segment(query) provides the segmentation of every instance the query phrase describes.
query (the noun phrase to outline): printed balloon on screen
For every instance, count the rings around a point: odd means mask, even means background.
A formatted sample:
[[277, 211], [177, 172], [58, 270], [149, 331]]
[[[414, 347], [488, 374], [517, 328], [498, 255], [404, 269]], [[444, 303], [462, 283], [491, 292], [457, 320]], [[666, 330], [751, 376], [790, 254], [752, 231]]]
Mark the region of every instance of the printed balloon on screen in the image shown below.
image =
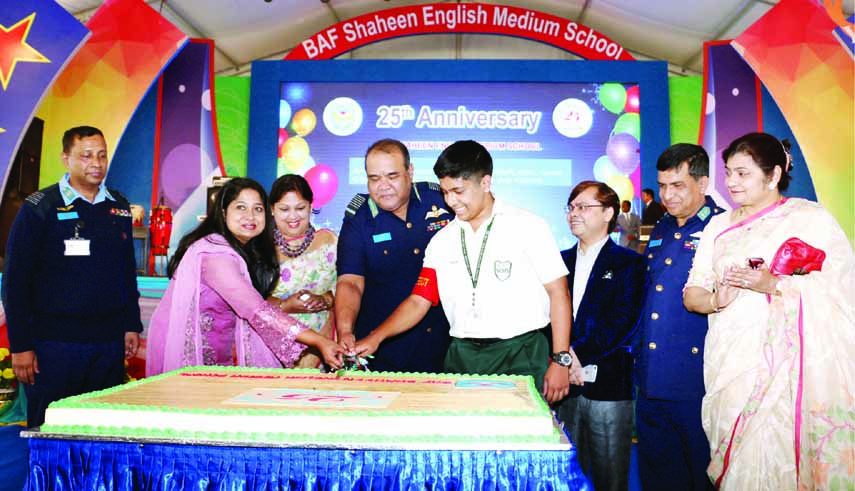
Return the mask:
[[338, 187], [338, 178], [334, 170], [330, 166], [323, 164], [317, 164], [306, 172], [304, 176], [306, 180], [310, 185], [314, 195], [313, 204], [313, 208], [319, 209], [328, 203], [336, 194]]
[[612, 136], [609, 140], [606, 150], [609, 159], [621, 173], [628, 174], [634, 171], [640, 163], [640, 148], [638, 140], [632, 135], [627, 133], [619, 133]]
[[311, 109], [306, 108], [298, 110], [293, 116], [293, 119], [291, 123], [291, 129], [298, 135], [304, 137], [313, 131], [317, 123], [317, 119], [314, 113]]
[[625, 105], [627, 93], [622, 84], [618, 83], [606, 83], [601, 85], [598, 92], [598, 98], [602, 105], [610, 112], [617, 114], [623, 111]]
[[640, 108], [639, 91], [639, 86], [635, 85], [626, 89], [626, 100], [625, 104], [624, 109], [627, 113], [638, 113]]

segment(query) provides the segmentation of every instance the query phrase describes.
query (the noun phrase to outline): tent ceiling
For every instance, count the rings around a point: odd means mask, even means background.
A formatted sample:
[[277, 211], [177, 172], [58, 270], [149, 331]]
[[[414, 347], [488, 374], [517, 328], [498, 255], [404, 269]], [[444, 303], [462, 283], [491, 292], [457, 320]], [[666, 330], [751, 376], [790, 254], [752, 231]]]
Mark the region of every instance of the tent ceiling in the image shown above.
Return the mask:
[[[480, 0], [480, 3], [519, 6], [573, 20], [599, 31], [617, 41], [637, 58], [667, 60], [672, 75], [699, 75], [702, 71], [702, 46], [706, 40], [729, 39], [738, 35], [775, 5], [777, 0]], [[294, 47], [313, 34], [335, 23], [368, 13], [394, 7], [441, 2], [425, 0], [145, 0], [155, 9], [190, 36], [213, 39], [216, 47], [215, 70], [218, 75], [248, 75], [252, 60], [281, 59]], [[575, 59], [575, 55], [556, 48], [528, 40], [501, 36], [464, 35], [431, 35], [392, 39], [363, 47], [340, 56], [349, 59]], [[84, 23], [104, 0], [56, 0]], [[843, 0], [844, 11], [851, 16], [855, 0]], [[471, 3], [464, 0], [445, 0], [450, 3]]]

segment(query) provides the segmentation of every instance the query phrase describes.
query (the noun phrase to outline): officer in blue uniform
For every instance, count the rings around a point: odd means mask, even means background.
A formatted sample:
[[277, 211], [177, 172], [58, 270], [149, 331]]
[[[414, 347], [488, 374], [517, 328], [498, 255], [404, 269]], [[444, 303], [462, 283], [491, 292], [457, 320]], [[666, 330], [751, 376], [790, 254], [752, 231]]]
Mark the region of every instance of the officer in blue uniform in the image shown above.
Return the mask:
[[47, 406], [58, 399], [118, 385], [124, 380], [124, 359], [136, 355], [141, 327], [130, 205], [116, 190], [108, 190], [103, 183], [108, 167], [107, 148], [102, 132], [96, 128], [83, 126], [70, 129], [64, 134], [62, 158], [68, 173], [57, 183], [30, 195], [23, 204], [10, 231], [2, 287], [14, 373], [23, 384], [27, 397], [27, 420], [30, 427], [42, 424]]
[[[336, 325], [341, 345], [352, 352], [356, 340], [366, 336], [379, 325], [409, 296], [421, 270], [426, 246], [432, 237], [453, 218], [436, 183], [412, 183], [413, 169], [406, 146], [397, 140], [383, 139], [370, 146], [365, 157], [369, 194], [357, 194], [347, 207], [338, 242], [337, 269], [338, 275], [335, 308]], [[412, 329], [382, 343], [370, 361], [371, 370], [415, 372], [441, 372], [450, 340], [448, 323], [441, 306], [436, 306]]]
[[647, 248], [647, 255], [650, 281], [642, 313], [641, 328], [636, 338], [636, 376], [639, 387], [636, 409], [640, 477], [643, 490], [700, 490], [713, 489], [705, 471], [710, 461], [710, 448], [701, 424], [701, 403], [704, 393], [703, 368], [703, 351], [707, 325], [707, 316], [688, 312], [683, 305], [682, 293], [700, 237], [711, 217], [723, 211], [705, 192], [709, 181], [709, 158], [703, 147], [689, 144], [675, 144], [664, 151], [657, 161], [660, 195], [669, 212], [654, 226]]

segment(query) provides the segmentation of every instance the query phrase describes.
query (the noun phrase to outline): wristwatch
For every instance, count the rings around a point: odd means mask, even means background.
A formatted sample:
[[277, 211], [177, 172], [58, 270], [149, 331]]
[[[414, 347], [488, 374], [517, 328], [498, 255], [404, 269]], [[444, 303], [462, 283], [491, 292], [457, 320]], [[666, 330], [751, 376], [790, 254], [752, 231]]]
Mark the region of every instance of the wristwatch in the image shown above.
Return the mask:
[[564, 367], [568, 368], [572, 366], [573, 360], [571, 354], [567, 351], [562, 351], [551, 354], [551, 360], [558, 365]]

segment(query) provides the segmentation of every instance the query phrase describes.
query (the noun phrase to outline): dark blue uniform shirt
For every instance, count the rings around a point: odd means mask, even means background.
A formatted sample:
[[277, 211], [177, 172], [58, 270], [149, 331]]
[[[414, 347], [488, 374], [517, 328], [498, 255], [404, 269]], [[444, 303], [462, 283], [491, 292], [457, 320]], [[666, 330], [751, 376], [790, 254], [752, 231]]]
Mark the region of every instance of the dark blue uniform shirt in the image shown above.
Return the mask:
[[[352, 274], [364, 277], [364, 287], [360, 310], [354, 326], [354, 335], [358, 340], [366, 336], [383, 322], [411, 294], [422, 268], [425, 248], [432, 237], [454, 217], [445, 203], [436, 183], [421, 182], [413, 184], [407, 209], [407, 220], [402, 220], [393, 213], [381, 209], [365, 193], [355, 196], [347, 208], [338, 242], [337, 275]], [[384, 341], [375, 353], [370, 366], [378, 371], [441, 372], [445, 356], [450, 340], [448, 323], [441, 306], [431, 307], [426, 316], [410, 330]]]
[[[130, 206], [126, 199], [113, 189], [109, 191], [117, 199], [109, 198], [94, 204], [79, 198], [66, 206], [59, 187], [55, 184], [30, 195], [23, 204], [11, 229], [6, 254], [5, 272], [2, 281], [2, 296], [7, 318], [9, 338], [13, 353], [34, 350], [34, 340], [86, 343], [124, 340], [125, 332], [142, 332], [133, 245]], [[90, 240], [90, 255], [66, 256], [65, 240], [75, 236], [75, 229], [81, 238]]]
[[704, 341], [707, 330], [707, 316], [689, 312], [684, 306], [682, 292], [687, 279], [701, 234], [711, 217], [723, 212], [708, 195], [705, 204], [695, 216], [690, 217], [682, 227], [678, 226], [676, 218], [667, 213], [657, 224], [651, 233], [646, 252], [649, 271], [649, 282], [641, 319], [641, 327], [636, 339], [635, 353], [637, 357], [636, 368], [637, 382], [649, 399], [688, 400], [702, 397], [704, 393], [703, 372]]

